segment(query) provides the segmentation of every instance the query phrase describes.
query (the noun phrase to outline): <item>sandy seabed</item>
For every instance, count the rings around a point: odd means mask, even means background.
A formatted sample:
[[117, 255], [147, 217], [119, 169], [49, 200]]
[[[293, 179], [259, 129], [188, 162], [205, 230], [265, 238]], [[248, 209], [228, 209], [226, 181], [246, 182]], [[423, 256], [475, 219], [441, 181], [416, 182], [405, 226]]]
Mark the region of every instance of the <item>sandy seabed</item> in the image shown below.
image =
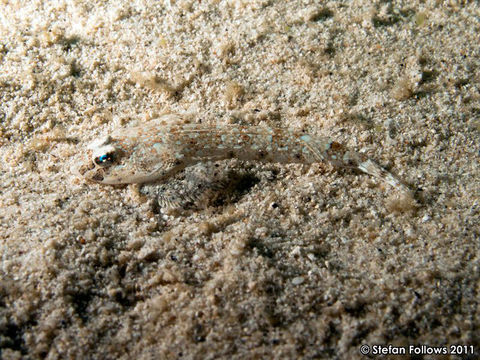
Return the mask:
[[[1, 1], [0, 15], [0, 359], [361, 359], [360, 347], [367, 344], [372, 358], [373, 345], [435, 347], [465, 344], [466, 354], [444, 358], [477, 358], [480, 351], [479, 267], [480, 129], [480, 4], [475, 1], [334, 1], [213, 0], [205, 1]], [[294, 165], [225, 161], [192, 168], [163, 184], [108, 186], [86, 182], [71, 171], [82, 162], [86, 144], [118, 127], [140, 125], [165, 112], [181, 113], [208, 124], [238, 124], [283, 127], [329, 137], [368, 156], [406, 181], [415, 192], [415, 200], [401, 196], [392, 188], [358, 172], [334, 169], [330, 164]], [[164, 193], [175, 193], [197, 173], [206, 174], [214, 170], [225, 175], [223, 189], [207, 191], [196, 206], [164, 210], [157, 198]], [[439, 359], [427, 354], [423, 359]]]

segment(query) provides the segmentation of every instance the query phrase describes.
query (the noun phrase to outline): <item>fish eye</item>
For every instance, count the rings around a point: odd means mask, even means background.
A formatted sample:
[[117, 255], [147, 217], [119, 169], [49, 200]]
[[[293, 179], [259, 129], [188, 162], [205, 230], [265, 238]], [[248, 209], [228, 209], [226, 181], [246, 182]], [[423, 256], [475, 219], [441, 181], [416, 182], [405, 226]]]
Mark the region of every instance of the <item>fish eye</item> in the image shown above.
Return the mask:
[[111, 153], [106, 153], [101, 155], [94, 158], [94, 163], [102, 167], [108, 166], [109, 165], [113, 163], [115, 159], [114, 154], [110, 152]]

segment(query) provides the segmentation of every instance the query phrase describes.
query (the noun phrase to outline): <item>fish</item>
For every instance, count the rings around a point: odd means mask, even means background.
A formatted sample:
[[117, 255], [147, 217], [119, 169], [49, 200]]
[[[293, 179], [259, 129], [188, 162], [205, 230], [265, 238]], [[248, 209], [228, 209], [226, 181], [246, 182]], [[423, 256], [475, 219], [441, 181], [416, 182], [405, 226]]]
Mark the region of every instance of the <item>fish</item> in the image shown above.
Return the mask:
[[270, 163], [288, 164], [292, 163], [307, 164], [322, 162], [330, 163], [337, 168], [355, 169], [374, 177], [388, 184], [400, 192], [411, 195], [412, 191], [408, 185], [393, 174], [362, 154], [350, 150], [341, 144], [327, 137], [315, 136], [302, 132], [292, 131], [287, 128], [259, 126], [192, 123], [180, 114], [165, 114], [142, 125], [118, 129], [107, 135], [99, 138], [88, 145], [84, 162], [77, 169], [77, 173], [87, 180], [108, 185], [163, 182], [189, 166], [204, 162], [232, 159]]

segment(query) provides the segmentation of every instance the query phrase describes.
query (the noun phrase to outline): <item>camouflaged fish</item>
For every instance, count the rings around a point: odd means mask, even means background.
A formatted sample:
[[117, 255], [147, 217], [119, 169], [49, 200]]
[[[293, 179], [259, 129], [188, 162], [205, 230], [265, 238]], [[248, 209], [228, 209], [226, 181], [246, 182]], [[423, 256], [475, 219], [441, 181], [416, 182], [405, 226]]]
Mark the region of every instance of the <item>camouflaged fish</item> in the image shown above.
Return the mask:
[[181, 115], [166, 114], [140, 126], [121, 129], [91, 143], [87, 149], [87, 161], [77, 169], [79, 174], [89, 180], [104, 184], [122, 184], [164, 181], [185, 168], [200, 162], [215, 161], [234, 158], [238, 160], [280, 163], [293, 163], [310, 164], [318, 162], [329, 162], [337, 167], [358, 169], [385, 182], [404, 193], [410, 193], [410, 188], [392, 174], [361, 154], [350, 151], [339, 143], [328, 139], [291, 131], [287, 129], [256, 126], [228, 125], [211, 125], [192, 123], [187, 123]]

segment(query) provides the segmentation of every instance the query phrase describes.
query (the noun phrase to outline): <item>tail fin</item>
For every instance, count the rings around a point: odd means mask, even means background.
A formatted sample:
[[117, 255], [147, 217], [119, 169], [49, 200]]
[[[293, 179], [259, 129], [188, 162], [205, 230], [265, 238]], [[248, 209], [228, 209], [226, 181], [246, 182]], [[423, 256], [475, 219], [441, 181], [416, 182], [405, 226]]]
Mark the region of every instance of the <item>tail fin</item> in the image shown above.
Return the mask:
[[338, 166], [358, 169], [365, 173], [375, 177], [383, 181], [404, 193], [409, 195], [413, 195], [413, 193], [407, 185], [391, 173], [363, 155], [346, 150], [344, 146], [336, 142], [331, 142], [329, 148], [325, 153], [325, 157]]
[[365, 159], [367, 160], [357, 163], [357, 168], [364, 172], [377, 178], [385, 182], [404, 193], [412, 195], [411, 189], [399, 179], [391, 173], [380, 166], [371, 160], [369, 159]]

